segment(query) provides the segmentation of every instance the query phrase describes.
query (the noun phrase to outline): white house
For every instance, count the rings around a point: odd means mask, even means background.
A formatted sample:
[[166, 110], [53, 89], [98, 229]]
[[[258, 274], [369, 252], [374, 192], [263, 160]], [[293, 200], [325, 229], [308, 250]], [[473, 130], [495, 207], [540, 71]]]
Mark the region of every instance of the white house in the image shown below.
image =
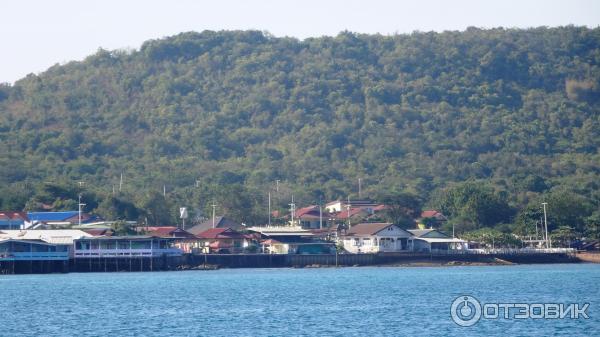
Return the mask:
[[352, 200], [346, 201], [338, 200], [330, 202], [325, 205], [325, 210], [328, 212], [335, 213], [343, 211], [346, 211], [348, 206], [351, 208], [357, 208], [365, 210], [371, 215], [377, 207], [382, 205], [376, 203], [371, 200], [354, 200], [350, 199]]
[[363, 223], [352, 226], [344, 235], [341, 236], [340, 240], [343, 245], [344, 249], [351, 253], [367, 253], [390, 252], [396, 252], [412, 250], [412, 234], [396, 225], [389, 223]]

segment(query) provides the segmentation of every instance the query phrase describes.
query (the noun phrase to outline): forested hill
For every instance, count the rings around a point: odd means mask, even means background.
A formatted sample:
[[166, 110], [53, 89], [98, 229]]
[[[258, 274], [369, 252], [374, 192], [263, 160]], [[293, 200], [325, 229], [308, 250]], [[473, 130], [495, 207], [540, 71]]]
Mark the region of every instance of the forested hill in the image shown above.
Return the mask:
[[166, 191], [175, 206], [205, 207], [219, 191], [228, 190], [245, 205], [264, 205], [265, 192], [278, 181], [302, 203], [356, 194], [358, 178], [362, 178], [363, 194], [374, 198], [384, 191], [411, 191], [426, 200], [438, 190], [463, 181], [483, 182], [508, 199], [512, 207], [521, 208], [535, 195], [565, 188], [590, 199], [600, 182], [600, 30], [571, 26], [558, 28], [469, 30], [465, 31], [386, 36], [343, 32], [336, 36], [305, 39], [279, 38], [257, 31], [191, 32], [145, 42], [138, 51], [100, 51], [82, 61], [53, 66], [40, 75], [30, 75], [12, 85], [0, 85], [0, 169], [2, 208], [23, 206], [36, 195], [43, 202], [42, 181], [64, 185], [84, 180], [87, 190], [100, 195], [110, 195], [124, 173], [123, 192], [134, 202], [150, 192]]

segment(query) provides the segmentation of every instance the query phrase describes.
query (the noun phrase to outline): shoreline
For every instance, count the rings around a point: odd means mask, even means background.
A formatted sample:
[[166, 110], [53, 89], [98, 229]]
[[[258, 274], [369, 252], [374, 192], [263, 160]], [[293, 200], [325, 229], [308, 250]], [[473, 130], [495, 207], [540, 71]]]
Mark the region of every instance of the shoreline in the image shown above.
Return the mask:
[[181, 256], [175, 256], [120, 258], [111, 257], [101, 258], [78, 258], [67, 261], [0, 261], [0, 274], [32, 274], [86, 272], [137, 272], [195, 270], [206, 270], [244, 268], [323, 268], [372, 266], [377, 267], [439, 267], [462, 266], [488, 266], [511, 265], [545, 264], [584, 263], [600, 263], [600, 254], [588, 253], [579, 254], [555, 253], [501, 254], [401, 254], [336, 254], [307, 255], [277, 254], [270, 255], [260, 254], [212, 254], [200, 255], [188, 254]]

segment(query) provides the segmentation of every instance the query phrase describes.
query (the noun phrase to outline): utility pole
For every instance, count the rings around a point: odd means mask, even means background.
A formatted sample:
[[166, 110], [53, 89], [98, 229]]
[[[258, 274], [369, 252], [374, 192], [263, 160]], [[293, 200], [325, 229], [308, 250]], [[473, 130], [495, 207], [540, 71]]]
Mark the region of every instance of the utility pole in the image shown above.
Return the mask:
[[166, 197], [166, 185], [163, 185], [163, 197]]
[[86, 205], [87, 204], [82, 203], [81, 200], [81, 194], [79, 194], [78, 199], [78, 222], [79, 226], [81, 226], [82, 216], [82, 207]]
[[215, 211], [216, 205], [214, 202], [212, 205], [212, 228], [215, 228]]
[[123, 180], [123, 173], [121, 172], [119, 184], [119, 192], [123, 191], [122, 190]]
[[[536, 220], [535, 225], [535, 239], [538, 240], [540, 239], [540, 234], [538, 232], [537, 225], [538, 227], [538, 223]], [[542, 217], [540, 217], [540, 223], [539, 221], [540, 228], [544, 222], [542, 221]]]
[[291, 217], [291, 226], [294, 226], [294, 221], [295, 205], [293, 195], [292, 196], [292, 202], [288, 205], [290, 205]]
[[319, 196], [319, 228], [321, 229], [323, 228], [322, 215], [322, 198], [323, 197]]
[[280, 180], [278, 178], [276, 181], [276, 192], [279, 192], [279, 184]]
[[271, 191], [269, 191], [268, 194], [268, 227], [272, 226], [271, 225]]
[[347, 200], [347, 204], [346, 206], [347, 210], [348, 226], [348, 230], [351, 226], [350, 217], [350, 207], [351, 209], [350, 202], [350, 198], [348, 195]]
[[547, 203], [545, 201], [543, 204], [542, 202], [544, 214], [545, 238], [546, 240], [546, 248], [550, 248], [548, 233], [547, 220], [547, 216], [546, 207]]

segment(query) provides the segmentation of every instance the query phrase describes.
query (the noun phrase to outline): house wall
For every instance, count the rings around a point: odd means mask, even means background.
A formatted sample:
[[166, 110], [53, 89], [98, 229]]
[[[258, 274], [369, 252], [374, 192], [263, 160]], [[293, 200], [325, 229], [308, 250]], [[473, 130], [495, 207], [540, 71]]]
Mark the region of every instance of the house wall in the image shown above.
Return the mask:
[[417, 239], [413, 240], [413, 245], [414, 249], [413, 250], [417, 252], [424, 251], [430, 251], [431, 247], [429, 243], [423, 240], [420, 240]]
[[337, 202], [330, 205], [328, 205], [324, 208], [329, 212], [331, 213], [335, 212], [338, 212], [342, 210], [342, 202]]
[[[320, 221], [318, 220], [307, 220], [301, 219], [300, 221], [300, 225], [302, 228], [309, 229], [316, 229], [320, 228]], [[326, 225], [326, 219], [323, 219], [323, 227], [327, 226]]]
[[21, 219], [13, 219], [11, 220], [0, 220], [0, 229], [5, 229], [9, 230], [14, 229], [19, 229], [23, 228], [24, 224], [25, 221]]
[[345, 249], [351, 253], [367, 253], [390, 252], [396, 252], [407, 251], [411, 249], [410, 240], [407, 236], [389, 236], [376, 236], [356, 237], [352, 236], [344, 237], [341, 241]]

